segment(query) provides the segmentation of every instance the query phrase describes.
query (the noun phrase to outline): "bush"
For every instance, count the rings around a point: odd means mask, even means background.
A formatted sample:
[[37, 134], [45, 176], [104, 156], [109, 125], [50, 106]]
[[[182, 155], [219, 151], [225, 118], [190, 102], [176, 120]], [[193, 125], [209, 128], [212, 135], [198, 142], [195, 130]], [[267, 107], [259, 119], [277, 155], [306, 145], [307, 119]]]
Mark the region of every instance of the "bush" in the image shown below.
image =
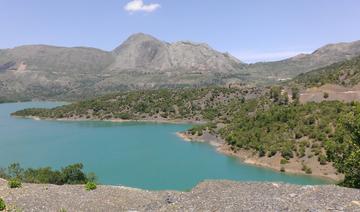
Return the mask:
[[96, 183], [92, 182], [87, 182], [85, 186], [85, 189], [88, 191], [95, 190], [97, 187]]
[[83, 166], [83, 164], [80, 163], [76, 164], [70, 165], [62, 169], [62, 173], [64, 182], [67, 184], [83, 184], [87, 182], [86, 175], [82, 172]]
[[15, 181], [27, 183], [50, 184], [62, 185], [65, 184], [84, 184], [89, 181], [94, 182], [96, 181], [96, 177], [94, 173], [89, 173], [87, 176], [82, 170], [83, 166], [80, 162], [79, 164], [73, 164], [59, 170], [54, 170], [50, 167], [40, 168], [34, 169], [30, 168], [26, 169], [22, 169], [19, 164], [14, 164], [10, 165], [7, 169], [0, 169], [0, 174], [1, 178], [7, 179], [9, 182], [9, 187], [11, 182]]
[[326, 165], [327, 163], [327, 157], [325, 155], [321, 154], [320, 154], [318, 158], [318, 162], [319, 161], [321, 165]]
[[273, 149], [269, 149], [271, 150], [269, 151], [267, 156], [270, 157], [274, 156], [277, 152], [277, 151]]
[[264, 157], [266, 154], [266, 152], [262, 146], [260, 149], [259, 147], [258, 154], [259, 152], [259, 157]]
[[285, 168], [283, 167], [281, 167], [280, 171], [283, 172], [285, 172]]
[[304, 164], [303, 163], [302, 170], [307, 174], [312, 174], [312, 172], [311, 168], [307, 166]]
[[20, 188], [22, 184], [21, 183], [19, 180], [15, 179], [12, 179], [8, 181], [8, 184], [9, 188]]
[[323, 96], [326, 100], [329, 96], [330, 95], [326, 92], [324, 92]]
[[1, 198], [0, 199], [0, 211], [4, 211], [6, 209], [6, 205], [4, 200]]
[[289, 163], [289, 161], [285, 159], [281, 159], [280, 164], [284, 165], [285, 164]]
[[287, 147], [285, 149], [284, 147], [281, 151], [281, 152], [282, 158], [283, 156], [286, 160], [290, 160], [288, 159], [293, 158], [293, 153], [292, 149], [291, 149]]

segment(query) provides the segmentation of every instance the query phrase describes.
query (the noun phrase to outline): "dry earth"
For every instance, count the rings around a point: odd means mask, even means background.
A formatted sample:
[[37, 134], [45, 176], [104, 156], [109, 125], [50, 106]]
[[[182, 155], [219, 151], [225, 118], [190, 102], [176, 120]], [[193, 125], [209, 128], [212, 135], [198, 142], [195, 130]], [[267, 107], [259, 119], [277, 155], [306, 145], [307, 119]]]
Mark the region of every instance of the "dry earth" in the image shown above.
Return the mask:
[[[320, 87], [316, 87], [310, 88], [300, 93], [300, 102], [303, 103], [309, 102], [311, 101], [316, 102], [320, 102], [325, 100], [329, 101], [333, 100], [337, 100], [346, 102], [357, 101], [360, 99], [360, 85], [357, 85], [353, 87], [345, 87], [337, 85], [329, 84], [327, 84]], [[329, 97], [328, 98], [324, 98], [324, 93], [328, 93]]]

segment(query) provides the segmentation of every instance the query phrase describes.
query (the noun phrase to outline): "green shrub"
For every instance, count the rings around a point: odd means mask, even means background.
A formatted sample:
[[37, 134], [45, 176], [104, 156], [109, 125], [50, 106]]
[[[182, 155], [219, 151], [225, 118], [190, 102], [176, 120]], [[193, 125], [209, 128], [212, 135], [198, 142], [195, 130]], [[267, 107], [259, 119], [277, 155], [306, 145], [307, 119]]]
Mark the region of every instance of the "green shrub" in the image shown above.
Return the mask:
[[311, 168], [307, 166], [304, 164], [303, 163], [302, 170], [307, 174], [312, 174], [312, 172]]
[[318, 162], [319, 161], [321, 165], [326, 165], [327, 163], [327, 157], [325, 155], [321, 154], [320, 154], [318, 158]]
[[284, 165], [285, 164], [289, 163], [289, 161], [285, 159], [281, 159], [280, 164]]
[[329, 97], [329, 93], [325, 92], [324, 91], [323, 97], [326, 99]]
[[70, 165], [62, 169], [62, 173], [64, 182], [67, 184], [83, 184], [87, 182], [86, 175], [82, 172], [83, 166], [83, 164], [80, 163], [76, 164]]
[[304, 146], [301, 146], [299, 149], [299, 157], [301, 158], [305, 156], [306, 154], [305, 153], [306, 151]]
[[85, 186], [85, 189], [88, 191], [95, 190], [97, 187], [96, 183], [92, 182], [87, 182]]
[[4, 200], [1, 198], [0, 199], [0, 211], [4, 211], [6, 209], [6, 205]]
[[280, 171], [283, 172], [285, 172], [285, 168], [283, 167], [281, 167]]
[[15, 179], [12, 179], [8, 181], [8, 184], [9, 188], [20, 188], [22, 184], [21, 183], [19, 180]]
[[293, 158], [293, 152], [291, 148], [285, 147], [287, 148], [283, 148], [281, 151], [281, 152], [282, 158], [283, 156], [286, 160], [290, 160], [288, 159]]

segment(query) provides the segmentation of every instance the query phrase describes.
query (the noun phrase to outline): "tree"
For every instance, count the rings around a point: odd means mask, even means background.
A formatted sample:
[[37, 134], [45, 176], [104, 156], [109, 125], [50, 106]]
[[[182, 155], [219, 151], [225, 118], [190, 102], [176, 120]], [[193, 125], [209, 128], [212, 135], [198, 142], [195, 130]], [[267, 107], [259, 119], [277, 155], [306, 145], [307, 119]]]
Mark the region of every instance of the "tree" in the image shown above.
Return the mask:
[[298, 102], [300, 97], [299, 88], [297, 87], [293, 87], [291, 88], [292, 96], [292, 100], [296, 102]]
[[278, 102], [281, 95], [281, 88], [278, 86], [273, 86], [272, 88], [271, 86], [270, 93], [270, 97], [275, 101], [273, 102]]
[[21, 179], [22, 175], [22, 174], [24, 170], [21, 168], [19, 163], [14, 163], [10, 165], [9, 164], [8, 170], [8, 174], [10, 178], [19, 179]]
[[339, 125], [340, 125], [336, 130], [333, 143], [330, 143], [329, 153], [331, 158], [334, 162], [339, 171], [345, 174], [345, 179], [342, 185], [349, 187], [360, 188], [360, 105], [356, 105], [353, 111], [348, 113], [341, 118]]
[[79, 163], [77, 164], [70, 165], [62, 169], [62, 173], [64, 182], [67, 184], [83, 184], [87, 182], [87, 180], [86, 176], [82, 171], [83, 167], [83, 163]]
[[329, 97], [329, 93], [325, 92], [324, 91], [323, 97], [326, 99]]

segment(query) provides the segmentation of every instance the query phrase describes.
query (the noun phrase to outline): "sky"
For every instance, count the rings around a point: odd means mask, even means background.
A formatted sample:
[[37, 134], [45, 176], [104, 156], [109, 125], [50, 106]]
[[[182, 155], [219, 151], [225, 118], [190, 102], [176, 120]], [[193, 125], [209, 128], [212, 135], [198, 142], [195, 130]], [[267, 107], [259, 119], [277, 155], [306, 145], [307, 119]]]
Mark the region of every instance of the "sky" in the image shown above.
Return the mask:
[[139, 32], [150, 34], [161, 40], [171, 42], [183, 40], [209, 44], [213, 48], [222, 52], [228, 52], [246, 62], [269, 61], [282, 59], [302, 53], [309, 53], [322, 46], [329, 43], [346, 42], [360, 40], [360, 0], [355, 0], [0, 0], [0, 49], [30, 44], [43, 44], [72, 47], [77, 46], [85, 46], [99, 48], [105, 50], [111, 50], [118, 46], [131, 34]]

